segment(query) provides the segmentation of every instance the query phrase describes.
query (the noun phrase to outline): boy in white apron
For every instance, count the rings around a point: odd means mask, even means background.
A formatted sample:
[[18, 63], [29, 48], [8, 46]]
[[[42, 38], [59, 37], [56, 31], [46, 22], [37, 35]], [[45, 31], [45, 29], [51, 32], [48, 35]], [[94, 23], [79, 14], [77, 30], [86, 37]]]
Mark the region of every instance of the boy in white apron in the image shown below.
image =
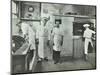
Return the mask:
[[56, 21], [56, 26], [54, 28], [52, 33], [53, 37], [53, 44], [54, 42], [53, 51], [53, 56], [54, 64], [58, 63], [60, 60], [60, 54], [63, 42], [63, 34], [61, 28], [59, 26], [60, 22], [58, 21]]
[[84, 32], [83, 36], [85, 39], [84, 48], [85, 60], [87, 59], [88, 49], [89, 42], [91, 45], [93, 49], [92, 37], [92, 34], [96, 34], [95, 33], [93, 30], [89, 29], [89, 26], [91, 25], [87, 24], [82, 25], [84, 26], [86, 30]]
[[[22, 23], [21, 28], [25, 39], [26, 41], [27, 42], [28, 42], [30, 48], [29, 51], [29, 55], [30, 53], [29, 58], [29, 63], [28, 61], [29, 64], [27, 65], [31, 64], [32, 59], [34, 54], [34, 50], [36, 50], [36, 44], [35, 46], [36, 42], [35, 44], [36, 36], [36, 32], [34, 28], [33, 29], [32, 25], [33, 27], [32, 22], [27, 22], [29, 23], [23, 22]], [[29, 65], [29, 67], [30, 67], [30, 66]]]
[[39, 43], [38, 47], [38, 51], [39, 61], [44, 60], [48, 61], [48, 47], [49, 39], [48, 35], [49, 37], [48, 33], [48, 29], [46, 27], [47, 21], [50, 19], [45, 17], [41, 19], [43, 20], [42, 21], [40, 26], [37, 32]]

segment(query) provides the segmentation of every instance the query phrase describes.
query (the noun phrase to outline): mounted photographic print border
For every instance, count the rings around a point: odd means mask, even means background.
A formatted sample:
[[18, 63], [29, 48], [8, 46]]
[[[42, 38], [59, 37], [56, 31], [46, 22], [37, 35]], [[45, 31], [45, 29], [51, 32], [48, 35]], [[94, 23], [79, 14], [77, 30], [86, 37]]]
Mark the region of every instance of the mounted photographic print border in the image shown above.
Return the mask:
[[[97, 28], [96, 21], [96, 6], [92, 5], [83, 5], [71, 4], [55, 3], [43, 2], [29, 1], [25, 1], [11, 0], [11, 74], [18, 74], [43, 73], [52, 72], [71, 71], [88, 70], [92, 70], [96, 69], [96, 26]], [[95, 32], [95, 34], [92, 34], [91, 37], [87, 38], [89, 39], [88, 45], [85, 45], [85, 44], [87, 37], [82, 36], [85, 34], [85, 29], [84, 24], [85, 25], [88, 24], [90, 30]], [[28, 33], [29, 34], [24, 35], [23, 27], [24, 28], [27, 29], [28, 27], [29, 26]], [[29, 41], [31, 36], [35, 41], [31, 46]], [[62, 38], [61, 36], [63, 36], [63, 37], [62, 43], [60, 44], [59, 40], [57, 41], [54, 40], [58, 39]], [[35, 44], [35, 48], [32, 52], [31, 47], [34, 43]], [[46, 26], [41, 29], [43, 27], [41, 27], [44, 21], [46, 22]], [[53, 38], [52, 35], [54, 33], [58, 33], [54, 36], [56, 39]], [[57, 29], [56, 27], [62, 28], [60, 30], [56, 31]], [[55, 42], [59, 42], [56, 44], [59, 45], [59, 48], [57, 47]], [[33, 37], [33, 33], [35, 34], [36, 34], [34, 39]], [[86, 52], [85, 48], [87, 48], [88, 46], [88, 51]], [[40, 58], [43, 54], [43, 58], [41, 60]], [[48, 59], [45, 60], [45, 55]], [[25, 27], [25, 25], [28, 25], [26, 28]], [[38, 31], [39, 33], [39, 35], [37, 35]], [[56, 35], [60, 37], [55, 37]], [[31, 30], [32, 28], [32, 33], [31, 34]], [[41, 35], [43, 35], [42, 37], [41, 39]], [[40, 30], [37, 29], [41, 28], [40, 29]], [[88, 35], [90, 33], [89, 31]], [[28, 38], [25, 37], [29, 36], [28, 37]], [[49, 39], [47, 38], [48, 36], [49, 38]], [[40, 47], [41, 51], [39, 49]], [[41, 33], [43, 32], [44, 34]]]

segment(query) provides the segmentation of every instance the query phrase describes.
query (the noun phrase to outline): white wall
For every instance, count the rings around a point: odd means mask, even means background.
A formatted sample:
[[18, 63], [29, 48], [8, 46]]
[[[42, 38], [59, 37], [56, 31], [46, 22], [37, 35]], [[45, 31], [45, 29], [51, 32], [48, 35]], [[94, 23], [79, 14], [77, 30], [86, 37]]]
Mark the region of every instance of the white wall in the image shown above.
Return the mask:
[[67, 56], [72, 56], [73, 54], [73, 32], [72, 34], [73, 30], [73, 27], [74, 17], [61, 17], [62, 19], [62, 25], [63, 29], [62, 30], [64, 31], [64, 35], [63, 46], [62, 55]]

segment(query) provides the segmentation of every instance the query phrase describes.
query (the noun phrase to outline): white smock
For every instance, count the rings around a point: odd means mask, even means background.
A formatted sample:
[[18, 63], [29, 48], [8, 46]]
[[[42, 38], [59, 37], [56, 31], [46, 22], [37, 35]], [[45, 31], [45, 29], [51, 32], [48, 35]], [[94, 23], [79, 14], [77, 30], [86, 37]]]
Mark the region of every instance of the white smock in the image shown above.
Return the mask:
[[85, 37], [85, 41], [84, 46], [85, 49], [84, 50], [85, 54], [88, 54], [88, 49], [89, 41], [92, 47], [93, 47], [92, 39], [90, 38], [92, 38], [92, 34], [94, 34], [96, 33], [92, 30], [88, 28], [84, 31], [83, 37]]
[[35, 42], [36, 34], [34, 33], [36, 33], [34, 29], [33, 28], [29, 26], [30, 25], [26, 23], [22, 23], [21, 27], [23, 34], [23, 35], [27, 35], [29, 43], [30, 49], [31, 50], [32, 50], [36, 49]]

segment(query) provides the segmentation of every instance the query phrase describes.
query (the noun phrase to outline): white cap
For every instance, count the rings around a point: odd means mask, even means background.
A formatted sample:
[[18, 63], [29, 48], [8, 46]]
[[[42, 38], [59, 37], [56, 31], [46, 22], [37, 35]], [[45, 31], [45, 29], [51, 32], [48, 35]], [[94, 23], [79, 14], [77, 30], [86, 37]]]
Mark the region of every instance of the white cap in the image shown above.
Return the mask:
[[83, 27], [89, 27], [91, 25], [87, 24], [84, 24]]
[[50, 16], [48, 17], [41, 17], [41, 20], [50, 20]]

